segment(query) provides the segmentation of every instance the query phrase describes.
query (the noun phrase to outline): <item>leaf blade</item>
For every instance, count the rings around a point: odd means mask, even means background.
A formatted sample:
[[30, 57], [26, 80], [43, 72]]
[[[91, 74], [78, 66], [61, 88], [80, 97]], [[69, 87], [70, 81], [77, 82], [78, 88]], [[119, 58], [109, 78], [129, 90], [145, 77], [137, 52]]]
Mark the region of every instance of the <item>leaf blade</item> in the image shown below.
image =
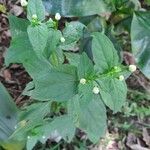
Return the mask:
[[113, 45], [109, 39], [103, 34], [96, 32], [94, 33], [93, 34], [92, 47], [93, 59], [95, 63], [95, 69], [101, 73], [105, 73], [113, 68], [113, 67], [118, 65], [119, 61], [119, 59], [116, 51]]
[[31, 42], [33, 49], [37, 55], [37, 56], [42, 57], [44, 49], [45, 49], [47, 43], [48, 35], [48, 29], [46, 25], [42, 23], [42, 24], [35, 26], [30, 25], [27, 30], [30, 42]]
[[132, 51], [135, 57], [136, 57], [136, 61], [143, 73], [149, 78], [150, 78], [150, 69], [149, 71], [150, 65], [150, 44], [149, 40], [150, 36], [150, 17], [149, 12], [138, 12], [134, 14], [131, 27], [131, 35]]
[[104, 79], [99, 79], [98, 81], [100, 88], [100, 92], [102, 99], [107, 106], [115, 113], [119, 111], [120, 111], [121, 108], [124, 104], [126, 100], [127, 90], [126, 84], [125, 81], [121, 81], [117, 79], [110, 78], [106, 78]]
[[27, 10], [27, 18], [31, 21], [32, 20], [32, 16], [34, 15], [38, 15], [37, 16], [40, 21], [43, 21], [45, 18], [45, 10], [44, 6], [42, 2], [42, 0], [29, 0]]
[[[99, 96], [100, 95], [94, 95], [91, 93], [92, 95], [92, 99], [87, 99], [86, 95], [85, 97], [84, 95], [81, 99], [79, 95], [76, 95], [73, 99], [68, 102], [68, 112], [69, 114], [73, 119], [75, 126], [81, 129], [87, 134], [89, 139], [93, 142], [95, 143], [104, 135], [106, 128], [106, 110], [104, 105]], [[86, 88], [89, 89], [91, 88]], [[89, 91], [91, 92], [91, 90]], [[88, 90], [87, 92], [89, 92]]]

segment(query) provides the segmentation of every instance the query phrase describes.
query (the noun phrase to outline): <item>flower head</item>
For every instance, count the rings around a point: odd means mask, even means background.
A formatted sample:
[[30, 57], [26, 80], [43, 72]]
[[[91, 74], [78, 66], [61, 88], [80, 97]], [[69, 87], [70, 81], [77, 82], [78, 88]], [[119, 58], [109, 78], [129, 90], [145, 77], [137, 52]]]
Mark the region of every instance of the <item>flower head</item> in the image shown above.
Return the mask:
[[119, 78], [120, 81], [123, 81], [125, 79], [123, 75], [120, 75]]
[[33, 20], [36, 20], [38, 18], [36, 14], [33, 14], [32, 17]]
[[63, 37], [62, 36], [60, 40], [63, 44], [65, 42], [65, 38]]
[[26, 7], [28, 4], [29, 3], [25, 0], [21, 0], [20, 2], [22, 7]]
[[55, 18], [58, 22], [61, 18], [61, 15], [58, 13], [55, 14]]
[[137, 67], [134, 65], [129, 65], [129, 71], [134, 72], [136, 71]]
[[93, 93], [95, 94], [99, 94], [99, 92], [100, 92], [98, 87], [95, 86], [93, 89]]
[[84, 85], [85, 83], [86, 85], [86, 79], [82, 78], [81, 80], [80, 78], [80, 83]]

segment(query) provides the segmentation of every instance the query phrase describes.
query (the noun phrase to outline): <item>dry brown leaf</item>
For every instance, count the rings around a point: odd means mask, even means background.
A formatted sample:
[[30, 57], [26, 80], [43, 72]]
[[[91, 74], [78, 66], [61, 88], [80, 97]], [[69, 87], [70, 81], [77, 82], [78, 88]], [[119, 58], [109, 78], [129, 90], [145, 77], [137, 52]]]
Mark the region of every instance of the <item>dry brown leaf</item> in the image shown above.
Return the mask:
[[129, 133], [127, 139], [127, 143], [126, 143], [129, 148], [131, 148], [131, 150], [150, 150], [149, 148], [147, 148], [143, 147], [140, 143], [140, 141], [133, 133]]
[[23, 8], [17, 5], [13, 5], [12, 10], [11, 8], [11, 13], [12, 13], [16, 16], [18, 16], [22, 14], [24, 10], [23, 9]]
[[146, 128], [143, 128], [143, 134], [142, 132], [143, 136], [143, 139], [145, 142], [147, 146], [149, 146], [150, 149], [150, 136]]
[[131, 149], [132, 150], [150, 150], [149, 148], [145, 148], [138, 144], [134, 144], [132, 145], [128, 145]]
[[6, 81], [10, 81], [11, 79], [11, 75], [8, 69], [6, 69], [3, 71], [3, 75]]

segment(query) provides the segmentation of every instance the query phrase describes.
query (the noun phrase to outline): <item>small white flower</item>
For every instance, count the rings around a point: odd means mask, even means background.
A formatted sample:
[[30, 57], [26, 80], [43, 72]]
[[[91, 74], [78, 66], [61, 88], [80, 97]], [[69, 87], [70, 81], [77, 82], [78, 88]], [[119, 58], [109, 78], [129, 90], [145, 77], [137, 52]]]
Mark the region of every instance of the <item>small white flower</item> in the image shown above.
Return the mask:
[[65, 38], [63, 37], [62, 36], [60, 40], [63, 44], [65, 42]]
[[82, 78], [81, 80], [80, 78], [80, 83], [84, 85], [85, 83], [86, 85], [86, 79]]
[[123, 75], [120, 75], [119, 78], [120, 81], [123, 81], [125, 79]]
[[129, 71], [134, 72], [136, 71], [137, 67], [134, 65], [129, 65]]
[[16, 129], [17, 129], [17, 125], [13, 128]]
[[42, 135], [42, 139], [45, 139], [47, 137], [43, 136]]
[[27, 139], [30, 139], [32, 137], [28, 136], [27, 135]]
[[36, 20], [38, 18], [36, 14], [33, 14], [32, 17], [33, 20]]
[[22, 7], [26, 7], [28, 4], [29, 3], [25, 0], [21, 0], [20, 2]]
[[61, 15], [58, 13], [55, 14], [55, 18], [58, 22], [61, 18]]
[[98, 87], [95, 86], [93, 89], [93, 93], [95, 94], [99, 94], [99, 92], [100, 92]]

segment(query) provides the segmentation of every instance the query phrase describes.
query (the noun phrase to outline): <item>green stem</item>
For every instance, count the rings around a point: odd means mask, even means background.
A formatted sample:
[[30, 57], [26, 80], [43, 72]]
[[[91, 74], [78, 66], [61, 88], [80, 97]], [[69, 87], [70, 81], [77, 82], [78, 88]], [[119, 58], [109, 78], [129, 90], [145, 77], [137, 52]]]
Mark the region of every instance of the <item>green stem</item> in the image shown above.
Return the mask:
[[58, 30], [58, 24], [59, 26], [57, 19], [55, 22], [55, 29]]

